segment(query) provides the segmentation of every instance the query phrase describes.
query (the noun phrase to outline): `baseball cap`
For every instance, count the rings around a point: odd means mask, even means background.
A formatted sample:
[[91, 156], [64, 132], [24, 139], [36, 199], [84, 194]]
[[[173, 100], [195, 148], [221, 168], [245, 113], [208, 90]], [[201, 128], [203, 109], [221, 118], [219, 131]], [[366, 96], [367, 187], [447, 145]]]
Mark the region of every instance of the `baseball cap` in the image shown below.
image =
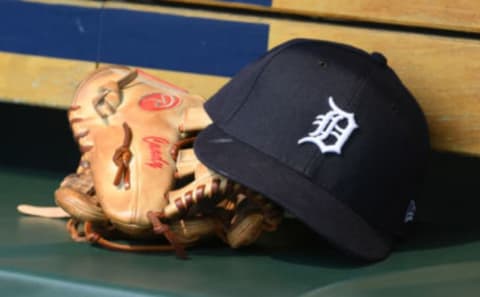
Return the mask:
[[296, 39], [278, 46], [245, 67], [205, 103], [205, 109], [214, 122], [199, 134], [194, 145], [196, 156], [210, 168], [264, 195], [284, 208], [335, 246], [349, 255], [371, 261], [381, 260], [388, 256], [397, 240], [405, 236], [407, 227], [414, 219], [415, 203], [421, 187], [430, 148], [426, 120], [418, 104], [391, 68], [382, 54], [366, 52], [348, 45], [318, 40]]

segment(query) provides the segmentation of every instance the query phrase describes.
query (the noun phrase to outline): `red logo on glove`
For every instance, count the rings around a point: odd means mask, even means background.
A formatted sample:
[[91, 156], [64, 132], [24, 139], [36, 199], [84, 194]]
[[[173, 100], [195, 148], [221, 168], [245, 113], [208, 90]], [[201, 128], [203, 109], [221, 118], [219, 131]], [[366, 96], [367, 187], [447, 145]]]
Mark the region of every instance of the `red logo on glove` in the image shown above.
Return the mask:
[[155, 111], [173, 108], [173, 107], [177, 106], [180, 102], [180, 98], [176, 96], [172, 95], [168, 95], [160, 93], [152, 93], [154, 94], [149, 94], [142, 97], [139, 102], [140, 107], [145, 110], [150, 111]]
[[164, 145], [169, 144], [169, 141], [164, 138], [155, 136], [147, 136], [149, 137], [144, 137], [143, 140], [144, 141], [148, 144], [150, 151], [150, 162], [149, 162], [145, 164], [153, 168], [162, 168], [169, 165], [167, 161], [163, 159], [162, 155], [161, 146]]

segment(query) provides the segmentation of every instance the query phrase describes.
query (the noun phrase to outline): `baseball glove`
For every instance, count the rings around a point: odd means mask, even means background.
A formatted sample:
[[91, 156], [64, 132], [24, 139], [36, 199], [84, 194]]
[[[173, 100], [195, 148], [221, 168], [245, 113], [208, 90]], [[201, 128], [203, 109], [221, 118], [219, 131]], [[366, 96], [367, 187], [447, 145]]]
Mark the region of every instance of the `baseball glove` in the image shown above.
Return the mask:
[[[110, 66], [99, 69], [88, 76], [77, 88], [68, 115], [74, 137], [82, 154], [76, 173], [67, 176], [55, 193], [55, 202], [72, 218], [66, 223], [73, 240], [93, 242], [114, 250], [147, 251], [174, 250], [179, 257], [185, 257], [184, 247], [190, 246], [211, 235], [217, 236], [234, 248], [252, 243], [265, 231], [274, 231], [282, 219], [281, 210], [262, 196], [210, 170], [198, 161], [191, 147], [196, 133], [211, 122], [203, 107], [204, 99], [141, 71], [119, 66]], [[121, 243], [123, 241], [141, 240], [142, 244]], [[23, 206], [23, 212], [40, 214]]]

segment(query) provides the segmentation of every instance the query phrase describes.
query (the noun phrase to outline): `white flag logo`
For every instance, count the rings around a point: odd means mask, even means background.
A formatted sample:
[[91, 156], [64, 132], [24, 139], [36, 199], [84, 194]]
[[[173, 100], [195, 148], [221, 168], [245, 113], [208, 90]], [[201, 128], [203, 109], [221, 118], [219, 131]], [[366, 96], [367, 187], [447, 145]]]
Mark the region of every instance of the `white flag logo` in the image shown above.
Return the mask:
[[343, 146], [350, 136], [351, 134], [358, 126], [355, 121], [353, 113], [348, 113], [336, 106], [333, 97], [329, 97], [328, 100], [331, 110], [324, 114], [318, 115], [313, 123], [313, 124], [318, 126], [314, 131], [309, 133], [308, 136], [302, 138], [297, 142], [300, 144], [309, 142], [316, 144], [322, 153], [332, 152], [333, 153], [340, 154]]

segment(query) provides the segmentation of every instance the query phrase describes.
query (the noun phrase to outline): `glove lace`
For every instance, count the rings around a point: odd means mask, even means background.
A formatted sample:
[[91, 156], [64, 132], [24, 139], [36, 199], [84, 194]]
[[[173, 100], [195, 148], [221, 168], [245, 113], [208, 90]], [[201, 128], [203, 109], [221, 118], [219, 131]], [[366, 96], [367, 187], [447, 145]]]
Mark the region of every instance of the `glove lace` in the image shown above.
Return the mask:
[[124, 135], [124, 139], [123, 143], [115, 152], [113, 157], [113, 161], [117, 167], [117, 172], [114, 179], [114, 185], [119, 186], [123, 180], [124, 187], [128, 190], [130, 187], [130, 171], [129, 164], [132, 158], [132, 154], [129, 148], [131, 143], [132, 137], [132, 133], [130, 128], [127, 123], [123, 123]]

